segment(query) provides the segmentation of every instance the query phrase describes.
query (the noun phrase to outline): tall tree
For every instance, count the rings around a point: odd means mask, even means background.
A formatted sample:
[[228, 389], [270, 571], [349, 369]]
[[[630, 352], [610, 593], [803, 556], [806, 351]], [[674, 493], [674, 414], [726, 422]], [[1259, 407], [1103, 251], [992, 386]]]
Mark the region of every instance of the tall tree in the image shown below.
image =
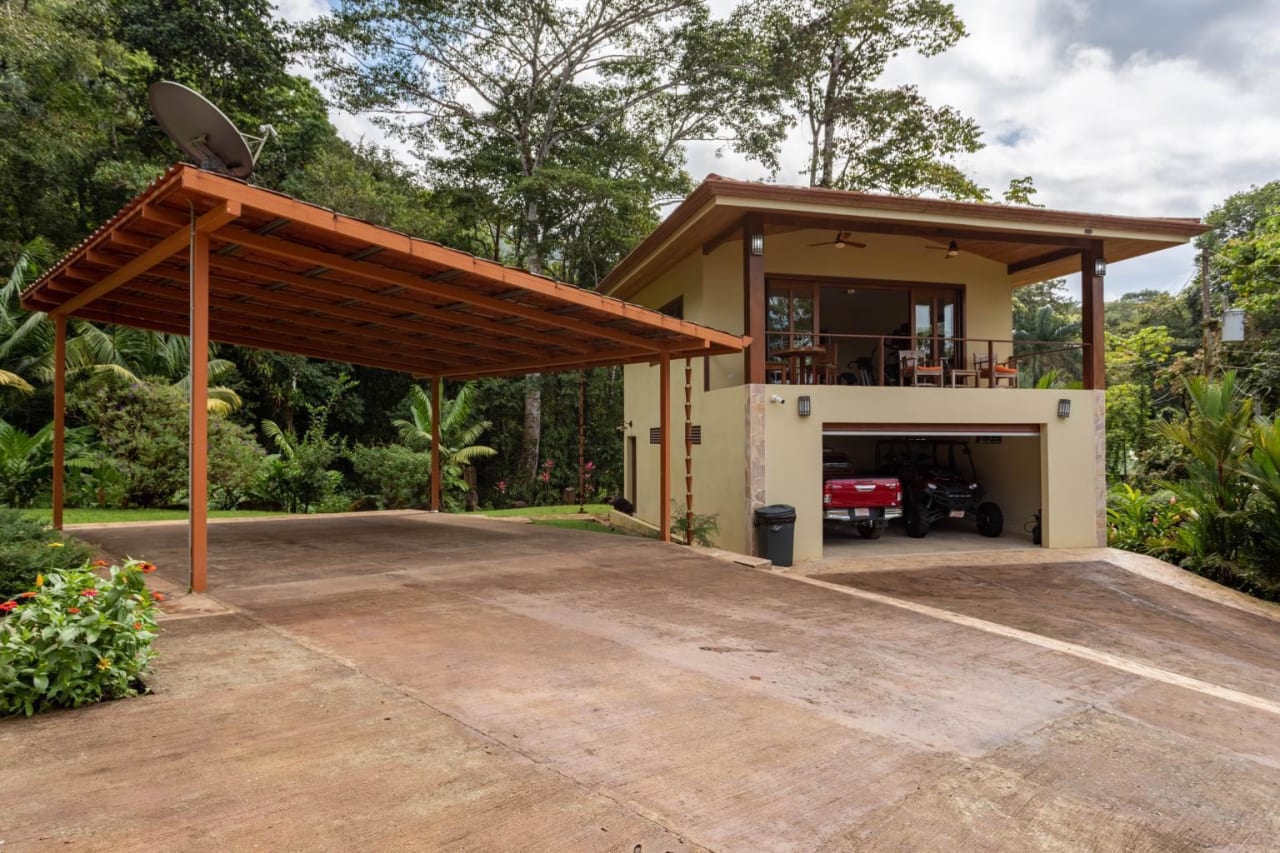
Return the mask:
[[[489, 208], [491, 235], [485, 235], [494, 255], [502, 255], [504, 228], [511, 228], [512, 260], [541, 275], [552, 257], [567, 258], [548, 213], [549, 192], [565, 191], [584, 174], [571, 168], [566, 152], [594, 134], [625, 127], [634, 135], [660, 126], [669, 130], [656, 158], [677, 169], [683, 155], [670, 138], [671, 128], [696, 136], [708, 134], [703, 86], [718, 79], [707, 67], [708, 13], [702, 0], [588, 0], [583, 4], [552, 0], [466, 0], [449, 4], [434, 0], [340, 0], [331, 13], [301, 27], [297, 35], [343, 108], [370, 115], [428, 156], [442, 148], [483, 152], [487, 161], [502, 166], [486, 179], [502, 181], [493, 190], [500, 203]], [[538, 463], [541, 428], [541, 384], [537, 375], [527, 378], [521, 472], [531, 481]]]
[[[741, 6], [735, 16], [742, 29], [758, 33], [771, 60], [761, 70], [760, 87], [773, 87], [777, 94], [775, 123], [791, 126], [799, 122], [810, 139], [808, 177], [810, 185], [902, 193], [930, 190], [956, 197], [983, 198], [987, 195], [951, 162], [952, 156], [981, 148], [978, 125], [951, 107], [932, 107], [913, 85], [890, 87], [878, 85], [891, 58], [909, 50], [929, 57], [947, 50], [967, 33], [951, 3], [936, 0], [874, 0], [865, 3], [846, 0], [762, 0]], [[744, 148], [769, 163], [774, 154], [773, 148], [753, 149], [748, 143]], [[777, 131], [760, 137], [767, 145], [778, 138]]]

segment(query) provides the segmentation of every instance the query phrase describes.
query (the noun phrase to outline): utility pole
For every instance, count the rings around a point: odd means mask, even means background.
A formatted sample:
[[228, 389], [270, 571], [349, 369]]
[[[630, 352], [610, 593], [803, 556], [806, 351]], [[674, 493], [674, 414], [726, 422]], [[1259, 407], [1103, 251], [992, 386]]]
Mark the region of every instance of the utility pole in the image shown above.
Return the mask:
[[1203, 351], [1204, 349], [1203, 370], [1205, 378], [1212, 376], [1213, 319], [1210, 306], [1209, 269], [1209, 252], [1207, 248], [1202, 249], [1200, 258], [1201, 268], [1202, 314], [1203, 320], [1204, 336]]

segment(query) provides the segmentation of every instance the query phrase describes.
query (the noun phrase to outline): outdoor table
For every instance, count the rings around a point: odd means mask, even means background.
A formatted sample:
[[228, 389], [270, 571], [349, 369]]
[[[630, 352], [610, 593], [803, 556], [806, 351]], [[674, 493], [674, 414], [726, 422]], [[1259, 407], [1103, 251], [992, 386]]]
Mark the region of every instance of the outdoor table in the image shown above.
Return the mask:
[[825, 356], [827, 352], [826, 347], [816, 346], [809, 347], [798, 347], [776, 350], [772, 353], [772, 357], [788, 361], [790, 368], [790, 375], [795, 384], [817, 384], [817, 361], [820, 356]]

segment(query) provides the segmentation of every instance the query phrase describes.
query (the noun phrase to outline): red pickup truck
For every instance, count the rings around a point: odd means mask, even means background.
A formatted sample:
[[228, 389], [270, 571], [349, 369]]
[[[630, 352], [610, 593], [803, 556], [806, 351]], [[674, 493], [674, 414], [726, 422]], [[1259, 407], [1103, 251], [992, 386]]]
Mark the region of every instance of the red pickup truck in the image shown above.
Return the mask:
[[841, 526], [852, 525], [862, 539], [876, 539], [880, 537], [889, 519], [902, 516], [902, 488], [897, 477], [859, 477], [854, 475], [853, 465], [846, 455], [824, 448], [823, 459], [823, 492], [824, 526]]

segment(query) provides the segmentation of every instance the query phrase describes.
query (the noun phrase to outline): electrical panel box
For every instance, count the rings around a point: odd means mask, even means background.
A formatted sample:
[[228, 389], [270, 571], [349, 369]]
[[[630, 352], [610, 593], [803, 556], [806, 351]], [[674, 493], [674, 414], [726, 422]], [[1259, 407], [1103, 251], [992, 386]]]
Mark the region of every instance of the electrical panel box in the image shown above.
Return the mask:
[[1223, 316], [1222, 337], [1222, 342], [1239, 342], [1244, 340], [1245, 324], [1245, 312], [1241, 309], [1226, 309]]

